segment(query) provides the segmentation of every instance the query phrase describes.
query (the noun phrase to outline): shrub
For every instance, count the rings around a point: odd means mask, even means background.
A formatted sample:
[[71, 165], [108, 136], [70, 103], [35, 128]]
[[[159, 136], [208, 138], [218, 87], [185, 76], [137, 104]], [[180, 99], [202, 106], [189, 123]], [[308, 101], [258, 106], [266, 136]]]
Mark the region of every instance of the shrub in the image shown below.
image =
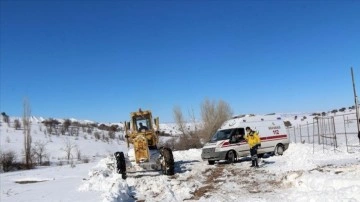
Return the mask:
[[89, 157], [88, 156], [84, 156], [82, 160], [83, 163], [89, 163], [90, 161]]
[[201, 105], [201, 114], [202, 120], [204, 125], [203, 126], [202, 132], [200, 134], [202, 139], [210, 139], [210, 138], [215, 132], [223, 123], [225, 121], [231, 118], [232, 116], [232, 110], [228, 103], [224, 101], [220, 100], [216, 102], [217, 101], [211, 101], [207, 99], [205, 99]]
[[124, 135], [118, 135], [118, 139], [121, 141], [125, 141], [125, 139]]
[[47, 132], [49, 135], [52, 134], [53, 131], [52, 127], [48, 127], [50, 128], [47, 128]]
[[50, 162], [47, 158], [47, 160], [42, 162], [41, 166], [50, 166]]
[[164, 131], [160, 131], [160, 132], [159, 136], [170, 137], [171, 135], [172, 134], [167, 133]]
[[105, 142], [109, 143], [109, 137], [105, 136], [105, 134], [102, 134], [102, 140]]
[[14, 122], [14, 127], [17, 131], [18, 130], [21, 128], [21, 124], [19, 120], [17, 119], [15, 119]]
[[200, 135], [192, 134], [188, 136], [183, 136], [179, 137], [176, 141], [175, 137], [173, 138], [172, 138], [165, 143], [164, 146], [171, 148], [173, 150], [187, 150], [193, 148], [201, 148], [203, 145], [199, 136]]
[[47, 130], [48, 133], [51, 134], [54, 132], [56, 132], [57, 134], [56, 127], [61, 123], [58, 120], [50, 118], [51, 119], [48, 119], [41, 122], [46, 126]]
[[119, 126], [117, 125], [111, 125], [109, 129], [109, 131], [115, 132], [120, 131]]
[[89, 124], [92, 128], [97, 128], [98, 127], [98, 123], [93, 123]]
[[287, 128], [292, 126], [291, 122], [289, 121], [284, 121], [285, 128], [286, 126]]
[[96, 132], [94, 133], [95, 139], [100, 140], [101, 136], [99, 132]]
[[115, 132], [113, 131], [108, 131], [108, 135], [110, 139], [115, 139]]
[[109, 130], [110, 127], [104, 124], [100, 124], [98, 127], [98, 129], [103, 130]]
[[11, 171], [15, 166], [14, 165], [16, 158], [16, 153], [13, 151], [7, 151], [3, 153], [0, 153], [0, 164], [1, 164], [4, 171], [5, 172]]
[[8, 115], [4, 112], [1, 113], [1, 114], [3, 118], [3, 122], [8, 123], [9, 125], [10, 120]]
[[70, 130], [70, 135], [73, 136], [75, 135], [76, 136], [80, 135], [79, 134], [79, 127], [77, 126], [73, 126], [75, 127], [71, 127]]
[[80, 123], [76, 121], [74, 121], [74, 123], [73, 121], [71, 125], [77, 127], [81, 127], [81, 123]]
[[47, 127], [54, 127], [60, 124], [60, 122], [59, 121], [55, 119], [50, 118], [41, 122]]
[[64, 135], [65, 135], [66, 130], [65, 127], [62, 127], [60, 131], [61, 134]]
[[68, 131], [69, 130], [69, 126], [72, 124], [71, 120], [67, 119], [66, 119], [63, 124], [63, 127], [65, 131]]

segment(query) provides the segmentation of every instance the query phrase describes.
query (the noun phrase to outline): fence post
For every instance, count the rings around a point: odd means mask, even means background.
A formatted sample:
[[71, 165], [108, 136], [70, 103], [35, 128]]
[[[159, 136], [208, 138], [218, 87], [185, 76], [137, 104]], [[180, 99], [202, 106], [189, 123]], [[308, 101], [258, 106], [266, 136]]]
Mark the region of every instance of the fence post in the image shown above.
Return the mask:
[[302, 143], [302, 135], [301, 124], [299, 128], [300, 136], [300, 143]]
[[319, 119], [317, 119], [317, 123], [318, 135], [318, 143], [320, 146], [320, 134], [319, 123]]
[[334, 137], [333, 137], [335, 142], [334, 147], [334, 151], [336, 151], [337, 145], [336, 129], [335, 124], [335, 120], [333, 119], [335, 119], [333, 116], [332, 121], [333, 127], [333, 131]]
[[309, 129], [309, 124], [307, 120], [307, 127], [308, 139], [308, 143], [310, 143], [310, 135], [309, 132], [310, 134]]
[[[347, 151], [348, 152], [349, 152], [348, 149], [347, 135], [346, 128], [345, 115], [343, 115], [344, 127], [345, 136], [345, 140]], [[347, 124], [349, 124], [349, 123], [347, 120]], [[347, 119], [348, 120], [348, 116]]]
[[313, 152], [314, 154], [314, 149], [315, 145], [314, 147], [315, 141], [315, 123], [313, 118]]

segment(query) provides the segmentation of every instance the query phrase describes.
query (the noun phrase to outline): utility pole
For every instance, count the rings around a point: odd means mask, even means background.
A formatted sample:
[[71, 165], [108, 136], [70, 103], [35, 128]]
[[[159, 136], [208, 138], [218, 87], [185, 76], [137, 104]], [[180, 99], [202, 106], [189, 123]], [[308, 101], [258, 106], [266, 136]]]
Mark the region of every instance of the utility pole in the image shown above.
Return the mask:
[[359, 108], [357, 95], [356, 94], [355, 83], [353, 71], [353, 69], [351, 66], [351, 72], [352, 78], [353, 88], [355, 101], [356, 117], [357, 128], [358, 132], [359, 143], [360, 145], [360, 128], [359, 123], [360, 125], [359, 113], [359, 109], [357, 108]]

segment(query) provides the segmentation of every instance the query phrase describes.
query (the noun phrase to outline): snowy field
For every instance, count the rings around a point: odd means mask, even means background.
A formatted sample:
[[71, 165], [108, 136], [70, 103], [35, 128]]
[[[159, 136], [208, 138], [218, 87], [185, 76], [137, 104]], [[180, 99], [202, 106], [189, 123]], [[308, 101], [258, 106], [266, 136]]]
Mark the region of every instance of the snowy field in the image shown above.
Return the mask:
[[[260, 168], [254, 169], [249, 167], [251, 163], [249, 158], [242, 158], [233, 164], [222, 163], [210, 165], [200, 159], [201, 149], [192, 149], [185, 151], [174, 151], [175, 164], [175, 176], [165, 176], [157, 172], [143, 172], [129, 173], [127, 180], [122, 180], [121, 175], [114, 173], [114, 161], [111, 154], [115, 151], [128, 151], [126, 143], [121, 141], [97, 141], [89, 137], [85, 139], [81, 133], [79, 137], [53, 136], [46, 136], [39, 129], [41, 125], [32, 127], [33, 140], [46, 141], [51, 162], [58, 162], [63, 160], [65, 155], [62, 150], [66, 138], [77, 145], [81, 150], [83, 155], [87, 155], [90, 161], [89, 163], [78, 162], [72, 165], [62, 165], [54, 164], [48, 167], [39, 167], [33, 170], [8, 172], [0, 174], [1, 188], [0, 202], [8, 202], [34, 201], [38, 202], [59, 201], [85, 201], [89, 202], [96, 201], [112, 202], [123, 201], [280, 201], [360, 201], [360, 147], [353, 148], [351, 153], [347, 152], [346, 144], [342, 144], [334, 151], [332, 146], [315, 145], [311, 144], [291, 143], [288, 150], [281, 156], [271, 156], [261, 159]], [[1, 150], [12, 149], [20, 155], [23, 138], [22, 131], [17, 131], [1, 123]], [[168, 131], [175, 127], [169, 126]], [[350, 128], [354, 130], [355, 125]]]

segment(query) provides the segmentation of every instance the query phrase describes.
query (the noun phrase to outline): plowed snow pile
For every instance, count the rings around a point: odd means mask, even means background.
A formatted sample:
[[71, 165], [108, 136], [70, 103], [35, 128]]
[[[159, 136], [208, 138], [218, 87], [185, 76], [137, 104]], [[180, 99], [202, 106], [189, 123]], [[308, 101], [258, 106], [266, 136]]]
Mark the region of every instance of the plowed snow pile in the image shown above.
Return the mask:
[[201, 150], [194, 149], [185, 151], [175, 151], [174, 156], [176, 163], [175, 176], [165, 176], [156, 171], [141, 171], [128, 174], [128, 178], [124, 181], [120, 175], [114, 172], [113, 159], [109, 157], [102, 160], [89, 172], [89, 176], [78, 190], [85, 191], [99, 191], [102, 195], [103, 201], [111, 202], [120, 201], [239, 201], [255, 200], [260, 201], [273, 201], [277, 200], [298, 201], [360, 201], [360, 162], [358, 153], [349, 154], [342, 151], [323, 150], [322, 146], [316, 146], [313, 152], [313, 145], [303, 144], [292, 144], [283, 156], [275, 156], [262, 159], [261, 168], [253, 169], [249, 167], [249, 158], [243, 158], [234, 164], [221, 163], [213, 165], [209, 165], [200, 158]]

